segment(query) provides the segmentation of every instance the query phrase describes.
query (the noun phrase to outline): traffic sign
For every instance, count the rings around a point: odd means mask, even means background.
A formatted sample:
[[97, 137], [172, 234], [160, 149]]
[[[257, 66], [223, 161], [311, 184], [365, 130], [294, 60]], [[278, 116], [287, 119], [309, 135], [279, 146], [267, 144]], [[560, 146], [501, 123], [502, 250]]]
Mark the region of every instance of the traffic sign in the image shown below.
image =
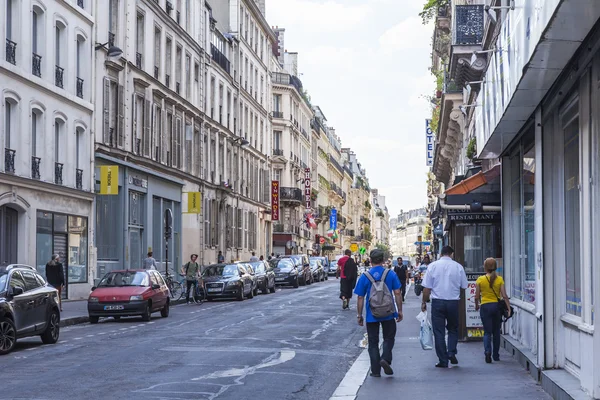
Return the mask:
[[354, 253], [358, 251], [358, 245], [354, 243], [350, 245], [350, 251]]
[[366, 248], [364, 247], [360, 247], [360, 250], [359, 251], [361, 255], [364, 255], [366, 252]]
[[320, 240], [320, 244], [325, 244], [326, 240], [324, 237], [321, 237]]
[[423, 241], [425, 242], [415, 242], [414, 244], [415, 246], [419, 246], [421, 244], [424, 246], [429, 246], [432, 244], [428, 241]]

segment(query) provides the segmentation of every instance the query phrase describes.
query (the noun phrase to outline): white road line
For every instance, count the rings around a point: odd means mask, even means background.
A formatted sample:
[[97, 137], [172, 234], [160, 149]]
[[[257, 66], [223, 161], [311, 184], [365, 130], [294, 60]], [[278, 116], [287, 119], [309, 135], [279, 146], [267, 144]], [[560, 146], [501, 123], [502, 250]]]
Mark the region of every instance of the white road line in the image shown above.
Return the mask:
[[368, 352], [368, 349], [365, 349], [356, 360], [346, 374], [344, 378], [332, 396], [329, 400], [354, 400], [360, 388], [364, 382], [367, 374], [370, 368], [370, 360]]
[[92, 337], [96, 336], [93, 334], [89, 334], [91, 335], [86, 335], [86, 337]]
[[78, 338], [74, 338], [74, 340], [81, 340], [84, 338], [79, 337]]

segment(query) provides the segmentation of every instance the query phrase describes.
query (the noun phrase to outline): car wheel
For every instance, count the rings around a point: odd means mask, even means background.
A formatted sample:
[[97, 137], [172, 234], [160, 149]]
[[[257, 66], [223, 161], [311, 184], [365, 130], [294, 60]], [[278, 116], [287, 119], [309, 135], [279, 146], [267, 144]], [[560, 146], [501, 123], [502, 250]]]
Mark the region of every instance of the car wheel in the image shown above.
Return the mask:
[[269, 287], [269, 291], [270, 293], [274, 293], [276, 292], [276, 288], [274, 283], [273, 285], [270, 289]]
[[253, 296], [257, 296], [258, 294], [258, 286], [254, 289]]
[[167, 301], [165, 305], [161, 311], [161, 317], [166, 318], [169, 316], [170, 306], [169, 302]]
[[14, 348], [16, 344], [17, 337], [16, 332], [16, 328], [13, 321], [8, 318], [4, 318], [0, 320], [0, 355], [4, 355], [10, 353]]
[[248, 295], [248, 299], [252, 299], [254, 296], [254, 290], [252, 287]]
[[305, 278], [300, 279], [299, 277], [298, 280], [300, 286], [304, 286], [306, 285], [306, 281]]
[[263, 294], [267, 294], [269, 293], [268, 280], [265, 283], [264, 288], [262, 290]]
[[58, 311], [53, 310], [48, 320], [48, 324], [45, 331], [41, 334], [41, 339], [44, 344], [53, 344], [57, 342], [59, 338], [60, 328], [59, 324], [60, 318]]
[[142, 320], [146, 322], [150, 321], [151, 319], [151, 305], [149, 301], [146, 306], [146, 308], [143, 314], [142, 315]]
[[99, 317], [97, 316], [90, 316], [89, 319], [90, 324], [97, 324], [99, 321]]
[[244, 299], [244, 288], [243, 285], [237, 297], [238, 302], [239, 301], [243, 301]]
[[294, 282], [293, 286], [294, 288], [298, 288], [299, 286], [299, 280], [297, 277], [296, 280]]

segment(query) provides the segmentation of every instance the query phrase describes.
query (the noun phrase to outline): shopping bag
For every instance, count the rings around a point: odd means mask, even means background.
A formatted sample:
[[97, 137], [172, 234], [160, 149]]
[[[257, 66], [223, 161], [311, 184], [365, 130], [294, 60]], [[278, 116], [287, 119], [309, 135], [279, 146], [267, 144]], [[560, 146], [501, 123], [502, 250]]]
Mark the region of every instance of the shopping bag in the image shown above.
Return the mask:
[[427, 312], [422, 312], [417, 315], [417, 319], [421, 322], [419, 338], [421, 346], [423, 350], [433, 350], [433, 334], [432, 327], [427, 317]]

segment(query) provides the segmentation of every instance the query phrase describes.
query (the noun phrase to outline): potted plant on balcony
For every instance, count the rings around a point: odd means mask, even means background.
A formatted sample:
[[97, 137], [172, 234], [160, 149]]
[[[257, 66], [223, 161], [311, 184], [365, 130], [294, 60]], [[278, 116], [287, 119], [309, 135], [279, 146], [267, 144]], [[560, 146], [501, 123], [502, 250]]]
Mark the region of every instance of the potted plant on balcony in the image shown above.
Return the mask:
[[476, 154], [476, 138], [472, 137], [469, 142], [466, 151], [466, 156], [472, 163], [474, 159]]

